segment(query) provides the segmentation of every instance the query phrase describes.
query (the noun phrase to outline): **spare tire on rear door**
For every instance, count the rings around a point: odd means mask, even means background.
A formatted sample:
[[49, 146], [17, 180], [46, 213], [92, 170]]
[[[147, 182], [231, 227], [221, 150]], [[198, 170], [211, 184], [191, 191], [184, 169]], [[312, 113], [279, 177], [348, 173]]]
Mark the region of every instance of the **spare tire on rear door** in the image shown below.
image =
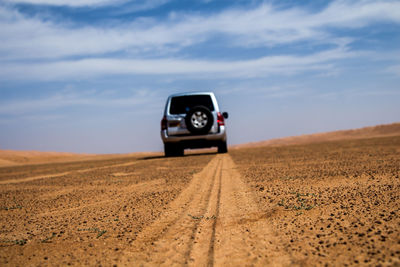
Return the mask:
[[201, 135], [202, 134], [207, 134], [210, 130], [214, 122], [213, 114], [211, 112], [207, 107], [203, 106], [195, 106], [188, 112], [185, 118], [186, 125], [188, 130], [192, 133]]

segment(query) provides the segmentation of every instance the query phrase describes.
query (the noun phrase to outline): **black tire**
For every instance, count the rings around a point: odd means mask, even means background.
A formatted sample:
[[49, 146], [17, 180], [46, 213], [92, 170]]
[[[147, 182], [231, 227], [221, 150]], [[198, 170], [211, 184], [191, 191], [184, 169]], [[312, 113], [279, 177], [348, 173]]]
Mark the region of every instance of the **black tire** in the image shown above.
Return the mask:
[[165, 145], [164, 143], [164, 149], [165, 157], [182, 156], [184, 155], [184, 149], [178, 144], [170, 144], [166, 143]]
[[218, 153], [226, 153], [228, 152], [227, 143], [226, 141], [222, 141], [218, 146]]
[[173, 155], [173, 153], [171, 145], [167, 144], [164, 144], [164, 151], [165, 157], [169, 157]]
[[214, 122], [214, 118], [212, 113], [211, 112], [207, 107], [203, 106], [195, 106], [188, 112], [185, 118], [186, 126], [189, 131], [193, 134], [201, 135], [203, 134], [207, 134], [210, 130]]

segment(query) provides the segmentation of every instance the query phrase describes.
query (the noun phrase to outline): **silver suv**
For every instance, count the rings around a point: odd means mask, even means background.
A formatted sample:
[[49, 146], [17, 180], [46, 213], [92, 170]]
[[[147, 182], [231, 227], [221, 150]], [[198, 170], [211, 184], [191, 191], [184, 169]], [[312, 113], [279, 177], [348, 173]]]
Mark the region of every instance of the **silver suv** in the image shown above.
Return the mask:
[[175, 94], [168, 97], [165, 108], [163, 117], [161, 123], [161, 136], [164, 146], [165, 156], [180, 156], [184, 154], [184, 149], [189, 148], [199, 148], [218, 147], [218, 153], [227, 153], [227, 142], [225, 120], [229, 117], [227, 112], [221, 113], [215, 96], [212, 92], [197, 92], [195, 93], [189, 93]]

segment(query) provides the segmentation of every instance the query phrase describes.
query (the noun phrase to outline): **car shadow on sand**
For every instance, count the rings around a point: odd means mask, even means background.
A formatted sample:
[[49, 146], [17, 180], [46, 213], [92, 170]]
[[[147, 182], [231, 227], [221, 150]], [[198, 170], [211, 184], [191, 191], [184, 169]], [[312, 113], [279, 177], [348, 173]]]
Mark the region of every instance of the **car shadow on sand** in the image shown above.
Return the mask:
[[186, 153], [182, 156], [177, 156], [165, 157], [165, 155], [163, 154], [149, 156], [138, 158], [138, 160], [149, 160], [154, 159], [169, 158], [173, 158], [188, 157], [192, 157], [208, 155], [214, 155], [218, 154], [218, 153], [214, 151], [201, 152], [195, 151], [197, 152], [190, 152]]

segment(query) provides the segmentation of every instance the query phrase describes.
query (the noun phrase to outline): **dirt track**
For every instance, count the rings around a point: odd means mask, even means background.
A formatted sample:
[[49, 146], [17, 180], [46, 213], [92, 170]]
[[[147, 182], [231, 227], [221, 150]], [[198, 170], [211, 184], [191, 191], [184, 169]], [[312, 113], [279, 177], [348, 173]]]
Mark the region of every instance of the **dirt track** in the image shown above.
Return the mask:
[[168, 266], [176, 264], [192, 264], [198, 266], [208, 266], [213, 265], [222, 266], [231, 263], [239, 265], [257, 263], [262, 264], [273, 263], [290, 263], [288, 256], [279, 248], [280, 244], [270, 229], [267, 221], [262, 219], [265, 215], [260, 212], [249, 191], [241, 179], [230, 156], [226, 155], [216, 155], [207, 166], [199, 173], [195, 175], [190, 184], [171, 205], [169, 210], [162, 215], [154, 224], [147, 228], [139, 236], [136, 243], [137, 247], [128, 252], [125, 263], [151, 263], [157, 265], [164, 264]]
[[234, 149], [228, 154], [220, 155], [212, 153], [196, 154], [179, 158], [147, 157], [132, 157], [73, 162], [0, 167], [0, 265], [141, 265], [213, 265], [217, 266], [234, 265], [284, 266], [295, 265], [333, 265], [337, 266], [362, 264], [381, 265], [400, 265], [400, 220], [399, 216], [400, 198], [400, 136], [290, 146]]

